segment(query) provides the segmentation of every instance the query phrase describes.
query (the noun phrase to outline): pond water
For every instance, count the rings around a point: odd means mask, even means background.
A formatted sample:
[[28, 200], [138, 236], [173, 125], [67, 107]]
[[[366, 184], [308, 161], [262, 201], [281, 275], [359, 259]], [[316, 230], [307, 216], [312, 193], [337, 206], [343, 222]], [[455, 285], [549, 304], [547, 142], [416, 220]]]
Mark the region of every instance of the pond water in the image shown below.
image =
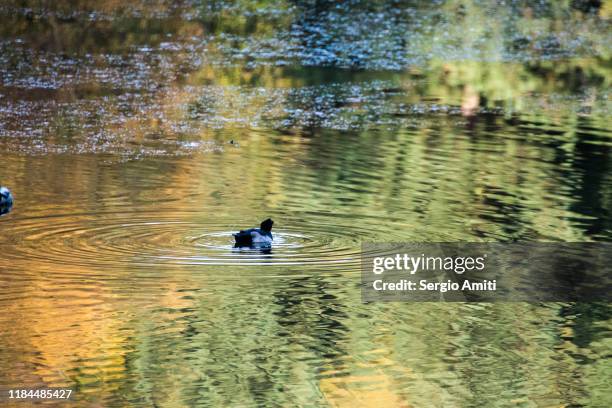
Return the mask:
[[[0, 183], [12, 189], [16, 205], [0, 222], [0, 388], [71, 387], [76, 399], [61, 406], [371, 406], [460, 407], [503, 406], [610, 406], [610, 304], [569, 303], [362, 303], [359, 289], [361, 242], [606, 241], [612, 240], [612, 133], [610, 129], [610, 2], [523, 2], [437, 1], [418, 6], [409, 1], [385, 2], [147, 1], [8, 1], [0, 7]], [[257, 225], [268, 216], [275, 220], [275, 243], [270, 253], [232, 248], [232, 232]]]

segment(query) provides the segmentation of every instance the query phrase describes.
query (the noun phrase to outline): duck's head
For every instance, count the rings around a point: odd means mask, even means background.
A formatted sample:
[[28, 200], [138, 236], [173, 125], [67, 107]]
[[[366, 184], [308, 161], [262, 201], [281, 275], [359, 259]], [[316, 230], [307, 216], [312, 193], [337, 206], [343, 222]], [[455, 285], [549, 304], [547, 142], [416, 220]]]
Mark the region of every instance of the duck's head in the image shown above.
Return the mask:
[[260, 227], [263, 233], [264, 232], [268, 233], [271, 232], [274, 221], [269, 218], [261, 222]]

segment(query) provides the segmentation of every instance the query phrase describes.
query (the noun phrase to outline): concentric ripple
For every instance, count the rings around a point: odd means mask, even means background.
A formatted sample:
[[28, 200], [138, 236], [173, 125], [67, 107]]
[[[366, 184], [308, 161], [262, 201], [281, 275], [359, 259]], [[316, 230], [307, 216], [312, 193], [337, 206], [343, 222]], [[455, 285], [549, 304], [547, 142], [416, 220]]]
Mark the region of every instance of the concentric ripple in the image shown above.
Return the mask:
[[229, 229], [228, 225], [210, 224], [187, 220], [187, 216], [173, 218], [150, 213], [134, 214], [75, 214], [15, 219], [9, 221], [4, 225], [10, 229], [10, 234], [4, 236], [2, 245], [6, 250], [5, 257], [10, 260], [27, 260], [53, 265], [73, 265], [93, 267], [122, 267], [151, 266], [161, 264], [192, 265], [298, 265], [341, 266], [345, 269], [358, 270], [360, 242], [354, 235], [349, 237], [312, 226], [297, 225], [301, 232], [286, 229], [274, 231], [274, 243], [270, 252], [257, 249], [234, 248], [232, 233], [238, 229]]

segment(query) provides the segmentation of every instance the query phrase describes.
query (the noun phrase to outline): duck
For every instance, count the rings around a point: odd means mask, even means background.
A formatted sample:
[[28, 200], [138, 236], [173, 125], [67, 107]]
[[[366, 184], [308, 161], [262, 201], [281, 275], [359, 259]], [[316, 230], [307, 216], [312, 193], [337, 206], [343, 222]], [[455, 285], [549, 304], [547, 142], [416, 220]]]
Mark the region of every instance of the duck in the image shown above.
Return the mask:
[[235, 241], [235, 247], [270, 247], [273, 240], [273, 236], [271, 232], [274, 221], [269, 218], [260, 223], [260, 228], [254, 228], [243, 230], [233, 234]]
[[13, 197], [9, 189], [5, 187], [1, 186], [0, 187], [0, 215], [4, 214], [9, 212], [13, 204]]

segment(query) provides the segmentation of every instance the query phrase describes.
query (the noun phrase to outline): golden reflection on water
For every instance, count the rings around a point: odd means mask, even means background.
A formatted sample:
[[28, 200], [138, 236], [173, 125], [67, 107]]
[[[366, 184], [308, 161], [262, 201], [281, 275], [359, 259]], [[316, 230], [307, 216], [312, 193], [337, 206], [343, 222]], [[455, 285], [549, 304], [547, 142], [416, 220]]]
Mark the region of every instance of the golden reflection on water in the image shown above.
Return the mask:
[[[309, 53], [311, 36], [297, 43], [284, 31], [310, 27], [292, 3], [283, 3], [278, 14], [261, 11], [268, 3], [211, 4], [212, 11], [191, 5], [80, 1], [48, 3], [57, 13], [32, 19], [19, 2], [6, 2], [3, 10], [0, 101], [4, 117], [0, 121], [1, 181], [16, 193], [15, 210], [0, 219], [0, 387], [51, 386], [75, 388], [76, 400], [64, 406], [445, 406], [611, 406], [608, 380], [610, 315], [608, 304], [362, 304], [359, 289], [359, 253], [361, 241], [608, 241], [611, 235], [610, 204], [609, 58], [600, 28], [609, 13], [609, 4], [592, 14], [566, 13], [563, 5], [498, 12], [512, 20], [507, 30], [491, 30], [481, 8], [472, 2], [446, 2], [440, 12], [463, 37], [434, 39], [415, 27], [413, 47], [433, 57], [399, 69], [384, 70], [378, 65], [413, 50], [369, 60], [351, 70], [317, 63]], [[231, 251], [231, 232], [253, 225], [271, 215], [285, 244], [266, 254]], [[253, 40], [269, 40], [270, 56], [247, 52]], [[557, 33], [559, 44], [542, 49], [541, 31]], [[435, 48], [441, 42], [468, 53], [464, 59]], [[321, 41], [343, 61], [342, 41]], [[384, 51], [395, 39], [382, 37], [372, 43]], [[296, 47], [303, 51], [292, 64], [282, 58]], [[372, 20], [367, 7], [353, 17]], [[509, 56], [490, 53], [516, 46]], [[501, 60], [473, 60], [483, 53]], [[73, 7], [86, 13], [65, 16]]]
[[[395, 304], [370, 307], [362, 304], [352, 278], [323, 277], [309, 287], [311, 278], [260, 278], [257, 271], [242, 270], [240, 279], [209, 276], [200, 269], [155, 268], [120, 277], [102, 270], [64, 266], [54, 270], [23, 262], [18, 269], [36, 271], [25, 287], [13, 283], [3, 293], [19, 294], [5, 304], [3, 344], [4, 384], [20, 384], [75, 387], [80, 401], [98, 402], [124, 399], [135, 402], [145, 393], [164, 406], [183, 406], [179, 401], [195, 397], [189, 391], [213, 381], [217, 404], [230, 404], [234, 401], [252, 401], [254, 388], [230, 380], [237, 375], [253, 380], [265, 374], [284, 388], [279, 400], [326, 403], [332, 406], [387, 404], [394, 406], [421, 406], [433, 403], [446, 406], [462, 406], [484, 401], [492, 403], [500, 398], [517, 403], [539, 400], [547, 406], [560, 401], [567, 386], [586, 393], [585, 385], [600, 383], [597, 368], [605, 370], [605, 345], [582, 348], [575, 344], [572, 324], [559, 318], [560, 305], [541, 306], [521, 304], [476, 305], [458, 304]], [[601, 363], [583, 366], [573, 358], [578, 354]], [[343, 284], [345, 289], [332, 289]]]
[[[357, 256], [360, 239], [491, 239], [517, 237], [589, 240], [590, 216], [572, 209], [579, 199], [548, 158], [556, 151], [500, 135], [477, 141], [461, 136], [453, 122], [399, 137], [392, 132], [364, 132], [353, 138], [326, 131], [308, 140], [256, 131], [236, 134], [241, 146], [193, 156], [150, 158], [125, 163], [75, 155], [24, 158], [8, 155], [9, 174], [19, 205], [3, 220], [2, 253], [3, 272], [2, 363], [7, 369], [1, 385], [34, 384], [75, 387], [80, 402], [108, 404], [112, 401], [146, 405], [155, 401], [164, 406], [253, 404], [266, 400], [335, 406], [385, 404], [396, 406], [469, 406], [501, 399], [518, 404], [540, 401], [544, 406], [592, 398], [606, 402], [600, 379], [606, 369], [604, 332], [610, 328], [605, 305], [580, 311], [578, 305], [360, 304], [358, 263], [286, 267], [275, 264], [287, 254], [280, 249], [262, 266], [209, 266], [207, 256], [238, 256], [233, 253], [196, 247], [188, 238], [207, 232], [229, 232], [271, 213], [280, 225], [308, 235], [315, 243], [297, 256], [324, 261]], [[573, 329], [575, 319], [586, 319], [578, 334]], [[561, 317], [564, 309], [577, 309], [574, 317]], [[267, 197], [255, 215], [248, 209]], [[583, 335], [591, 339], [580, 346], [575, 339]], [[257, 163], [272, 160], [264, 169]]]

